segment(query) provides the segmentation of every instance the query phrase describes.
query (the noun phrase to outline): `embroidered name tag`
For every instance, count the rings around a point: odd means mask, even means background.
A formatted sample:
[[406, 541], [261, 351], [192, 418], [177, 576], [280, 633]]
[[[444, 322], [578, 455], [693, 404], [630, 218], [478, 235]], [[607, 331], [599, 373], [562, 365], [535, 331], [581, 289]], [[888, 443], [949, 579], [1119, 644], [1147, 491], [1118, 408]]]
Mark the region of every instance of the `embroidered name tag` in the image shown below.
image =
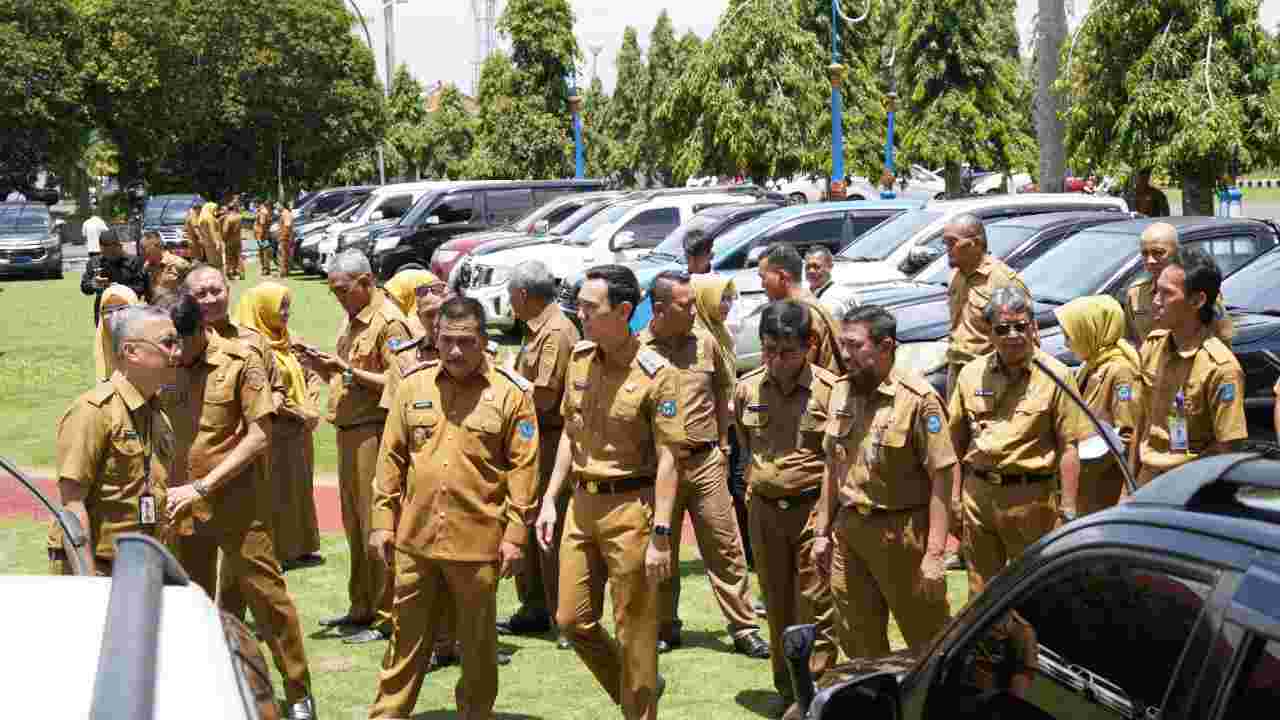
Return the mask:
[[980, 397], [994, 397], [994, 391], [989, 389], [977, 389], [975, 392], [975, 396]]
[[429, 409], [433, 407], [433, 401], [429, 400], [423, 401], [418, 401], [413, 404], [413, 409]]

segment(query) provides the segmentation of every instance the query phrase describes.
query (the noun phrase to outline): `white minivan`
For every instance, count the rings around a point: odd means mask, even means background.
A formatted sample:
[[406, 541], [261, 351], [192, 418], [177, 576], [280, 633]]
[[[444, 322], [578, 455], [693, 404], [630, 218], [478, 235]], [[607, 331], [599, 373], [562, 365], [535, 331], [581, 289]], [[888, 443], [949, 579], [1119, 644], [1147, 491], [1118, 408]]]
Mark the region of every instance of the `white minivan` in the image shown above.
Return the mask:
[[334, 222], [325, 228], [323, 238], [319, 243], [319, 266], [322, 270], [337, 249], [339, 236], [345, 231], [371, 223], [382, 221], [393, 221], [404, 215], [421, 196], [434, 189], [449, 185], [450, 181], [423, 181], [385, 185], [374, 190], [357, 210], [342, 222]]

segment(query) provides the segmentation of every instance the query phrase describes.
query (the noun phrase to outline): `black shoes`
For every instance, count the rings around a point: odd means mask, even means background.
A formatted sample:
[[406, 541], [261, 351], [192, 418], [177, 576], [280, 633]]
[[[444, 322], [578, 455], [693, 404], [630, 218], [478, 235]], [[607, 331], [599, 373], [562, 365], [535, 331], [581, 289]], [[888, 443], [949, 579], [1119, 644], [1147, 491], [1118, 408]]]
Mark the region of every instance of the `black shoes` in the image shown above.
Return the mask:
[[345, 644], [361, 644], [386, 640], [389, 639], [389, 633], [383, 629], [370, 627], [362, 630], [354, 634], [343, 637], [341, 641]]
[[282, 564], [283, 571], [287, 571], [323, 565], [325, 561], [321, 555], [314, 553], [309, 553], [293, 559], [284, 561]]
[[497, 630], [499, 634], [514, 635], [537, 635], [544, 634], [550, 631], [552, 627], [551, 619], [547, 615], [537, 616], [531, 616], [518, 611], [508, 618], [497, 623]]
[[659, 654], [665, 654], [676, 648], [681, 647], [683, 643], [679, 631], [671, 634], [666, 638], [659, 638], [657, 646], [657, 650]]
[[770, 656], [770, 649], [768, 644], [761, 638], [757, 632], [753, 631], [749, 633], [733, 639], [734, 648], [735, 652], [742, 654], [750, 658], [757, 659], [768, 659]]
[[[460, 656], [449, 654], [444, 654], [436, 650], [433, 654], [429, 664], [429, 670], [433, 670], [459, 664], [460, 660]], [[496, 655], [496, 663], [499, 667], [509, 665], [512, 661], [512, 655], [503, 651], [499, 650]]]

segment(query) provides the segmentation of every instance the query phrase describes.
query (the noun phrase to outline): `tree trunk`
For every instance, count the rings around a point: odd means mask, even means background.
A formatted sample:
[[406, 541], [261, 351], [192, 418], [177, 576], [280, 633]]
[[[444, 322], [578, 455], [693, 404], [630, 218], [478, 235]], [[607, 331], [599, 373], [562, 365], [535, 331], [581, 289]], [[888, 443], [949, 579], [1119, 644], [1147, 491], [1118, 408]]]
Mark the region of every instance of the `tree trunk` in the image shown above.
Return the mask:
[[961, 194], [963, 192], [962, 181], [962, 168], [960, 163], [952, 162], [948, 162], [945, 167], [945, 171], [944, 175], [946, 186], [946, 192], [949, 196]]
[[1059, 99], [1052, 86], [1059, 74], [1059, 53], [1067, 31], [1064, 0], [1038, 0], [1038, 26], [1036, 54], [1037, 70], [1037, 84], [1035, 104], [1036, 130], [1040, 148], [1039, 157], [1039, 185], [1042, 192], [1063, 192], [1066, 154], [1064, 142], [1065, 126], [1059, 115]]
[[1198, 164], [1189, 167], [1182, 179], [1183, 196], [1182, 201], [1182, 215], [1213, 215], [1215, 210], [1214, 201], [1214, 193], [1219, 173], [1218, 165], [1210, 160], [1204, 160]]

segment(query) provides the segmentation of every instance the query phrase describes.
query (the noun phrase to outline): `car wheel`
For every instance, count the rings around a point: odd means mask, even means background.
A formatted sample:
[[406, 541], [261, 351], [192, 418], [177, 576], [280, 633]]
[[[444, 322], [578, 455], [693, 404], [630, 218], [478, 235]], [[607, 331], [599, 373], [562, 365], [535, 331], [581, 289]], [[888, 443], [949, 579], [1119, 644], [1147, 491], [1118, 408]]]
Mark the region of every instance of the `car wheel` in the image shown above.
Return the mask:
[[788, 205], [802, 205], [807, 203], [807, 197], [802, 193], [791, 193], [787, 199]]

